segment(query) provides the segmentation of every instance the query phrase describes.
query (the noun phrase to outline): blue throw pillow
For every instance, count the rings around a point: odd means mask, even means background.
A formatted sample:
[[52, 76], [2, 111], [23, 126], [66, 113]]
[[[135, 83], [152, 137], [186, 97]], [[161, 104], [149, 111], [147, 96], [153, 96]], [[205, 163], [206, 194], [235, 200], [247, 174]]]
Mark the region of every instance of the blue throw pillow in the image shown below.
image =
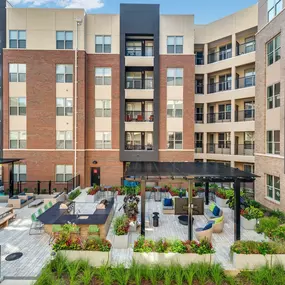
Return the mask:
[[173, 202], [171, 198], [165, 198], [164, 201], [164, 206], [172, 206], [173, 205], [172, 202]]
[[9, 199], [19, 199], [18, 196], [14, 196]]
[[213, 210], [213, 215], [215, 216], [219, 216], [220, 211], [219, 207], [215, 206]]
[[204, 231], [209, 229], [212, 228], [212, 222], [209, 222], [203, 229]]
[[17, 195], [21, 196], [25, 196], [26, 195], [25, 192], [22, 192]]

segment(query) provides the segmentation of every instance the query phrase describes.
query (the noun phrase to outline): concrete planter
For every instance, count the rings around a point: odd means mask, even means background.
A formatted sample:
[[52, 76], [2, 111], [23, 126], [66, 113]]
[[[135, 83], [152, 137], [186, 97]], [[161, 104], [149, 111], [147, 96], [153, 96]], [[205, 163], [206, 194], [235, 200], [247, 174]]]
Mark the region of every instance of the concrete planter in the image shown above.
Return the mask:
[[222, 199], [217, 196], [215, 196], [216, 200], [217, 207], [218, 206], [222, 208], [227, 208], [229, 207], [228, 204], [226, 204], [228, 200], [229, 199]]
[[274, 254], [276, 255], [272, 255], [272, 266], [276, 265], [281, 264], [284, 266], [285, 266], [285, 254]]
[[272, 255], [251, 254], [245, 255], [247, 254], [241, 254], [233, 253], [233, 264], [234, 268], [239, 269], [254, 269], [258, 267], [266, 265], [268, 263], [271, 267], [272, 261]]
[[151, 195], [152, 192], [150, 191], [146, 191], [145, 193], [145, 197], [146, 199], [150, 199]]
[[241, 217], [241, 225], [244, 229], [249, 230], [254, 230], [257, 222], [257, 220], [255, 219], [248, 220], [242, 216]]
[[137, 228], [137, 223], [136, 222], [134, 223], [130, 223], [129, 228], [129, 232], [136, 232]]
[[199, 254], [192, 254], [186, 253], [188, 254], [170, 253], [156, 253], [158, 252], [142, 253], [134, 252], [133, 254], [133, 258], [136, 263], [141, 264], [150, 265], [148, 264], [156, 265], [154, 264], [164, 265], [179, 264], [182, 266], [186, 266], [192, 263], [197, 263], [204, 262], [211, 263], [212, 258], [212, 254], [197, 255]]
[[114, 238], [113, 247], [117, 249], [126, 249], [128, 248], [129, 240], [129, 232], [127, 235], [123, 235], [121, 236], [115, 235]]
[[108, 265], [109, 263], [109, 252], [91, 251], [86, 251], [80, 250], [82, 251], [72, 250], [61, 250], [57, 253], [59, 253], [66, 257], [68, 261], [87, 260], [88, 260], [90, 265], [95, 267], [99, 267], [105, 264]]
[[85, 201], [89, 203], [94, 203], [95, 202], [95, 198], [96, 194], [94, 195], [87, 195]]

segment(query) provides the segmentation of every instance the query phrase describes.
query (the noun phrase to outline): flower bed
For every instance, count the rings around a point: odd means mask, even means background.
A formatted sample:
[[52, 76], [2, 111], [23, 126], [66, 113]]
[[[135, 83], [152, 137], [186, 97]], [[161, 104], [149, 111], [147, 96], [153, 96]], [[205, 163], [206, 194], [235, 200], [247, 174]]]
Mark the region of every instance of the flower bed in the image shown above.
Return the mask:
[[219, 188], [215, 193], [216, 199], [216, 203], [219, 207], [226, 208], [228, 207], [228, 202], [229, 198], [233, 196], [234, 194], [234, 190], [230, 189], [228, 190], [221, 188]]
[[123, 216], [116, 217], [114, 220], [114, 231], [115, 237], [114, 235], [114, 240], [113, 244], [114, 248], [124, 249], [128, 248], [129, 234], [129, 226], [130, 228], [129, 222], [130, 224], [129, 218], [125, 215], [121, 215]]
[[92, 188], [87, 191], [86, 202], [90, 202], [94, 203], [96, 199], [96, 195], [100, 189], [100, 187], [95, 185], [94, 184], [93, 188]]
[[279, 263], [285, 265], [285, 247], [281, 244], [273, 242], [266, 242], [244, 241], [237, 241], [232, 245], [231, 249], [234, 267], [238, 269], [254, 269], [259, 266], [264, 266], [267, 264], [271, 267]]
[[241, 215], [241, 226], [245, 229], [250, 230], [254, 230], [256, 226], [257, 222], [257, 219], [261, 218], [265, 215], [263, 213], [260, 209], [253, 207], [255, 206], [250, 206], [240, 211]]
[[141, 264], [152, 264], [169, 265], [175, 263], [179, 264], [182, 266], [186, 266], [192, 263], [196, 263], [203, 262], [211, 263], [212, 257], [214, 250], [212, 246], [208, 241], [204, 240], [199, 243], [195, 241], [184, 241], [178, 240], [172, 241], [160, 240], [158, 241], [148, 240], [141, 236], [134, 244], [134, 251], [133, 258], [136, 263]]

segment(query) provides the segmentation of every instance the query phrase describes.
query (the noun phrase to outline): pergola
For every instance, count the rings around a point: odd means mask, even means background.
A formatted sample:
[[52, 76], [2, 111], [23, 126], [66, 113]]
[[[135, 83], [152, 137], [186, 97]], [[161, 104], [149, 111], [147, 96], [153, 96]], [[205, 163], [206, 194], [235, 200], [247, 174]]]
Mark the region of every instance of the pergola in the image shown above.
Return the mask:
[[131, 162], [125, 171], [124, 179], [131, 181], [140, 181], [141, 187], [141, 234], [145, 236], [145, 194], [146, 180], [153, 181], [163, 179], [171, 179], [175, 181], [188, 181], [188, 239], [193, 240], [193, 224], [192, 217], [193, 213], [192, 194], [192, 190], [194, 187], [194, 183], [199, 182], [205, 183], [205, 195], [206, 205], [209, 205], [209, 183], [226, 182], [234, 183], [235, 202], [234, 217], [234, 234], [235, 240], [240, 240], [241, 235], [240, 228], [240, 182], [253, 182], [257, 176], [251, 173], [242, 171], [236, 168], [233, 168], [220, 163], [188, 162]]
[[9, 197], [12, 197], [14, 194], [14, 163], [17, 162], [21, 161], [23, 159], [17, 158], [0, 158], [0, 164], [12, 164], [9, 170]]

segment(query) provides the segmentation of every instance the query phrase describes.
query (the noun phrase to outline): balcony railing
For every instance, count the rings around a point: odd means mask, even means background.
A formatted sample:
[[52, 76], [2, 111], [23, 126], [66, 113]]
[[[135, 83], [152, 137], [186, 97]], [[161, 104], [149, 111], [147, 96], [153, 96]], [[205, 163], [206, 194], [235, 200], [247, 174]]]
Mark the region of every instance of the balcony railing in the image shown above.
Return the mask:
[[203, 142], [195, 142], [195, 153], [203, 153]]
[[153, 122], [154, 118], [154, 115], [152, 111], [126, 111], [125, 114], [125, 121], [128, 122]]
[[144, 150], [148, 151], [149, 150], [153, 150], [153, 145], [151, 144], [143, 145], [140, 143], [129, 142], [127, 141], [125, 146], [125, 150], [137, 150], [135, 151], [140, 150]]
[[246, 54], [252, 52], [254, 52], [256, 49], [256, 44], [255, 40], [253, 41], [238, 45], [236, 49], [236, 53], [237, 57], [239, 55]]
[[195, 65], [204, 65], [204, 58], [201, 57], [197, 57], [196, 55], [195, 60]]
[[204, 94], [204, 88], [203, 84], [195, 84], [195, 94]]
[[237, 111], [235, 113], [235, 120], [236, 122], [249, 121], [254, 121], [255, 119], [255, 110], [253, 109], [249, 110], [247, 110]]
[[236, 89], [244, 88], [248, 87], [255, 86], [255, 75], [251, 75], [253, 76], [248, 76], [241, 78], [237, 79], [236, 82]]
[[235, 155], [240, 155], [253, 156], [254, 154], [254, 143], [250, 143], [252, 142], [245, 144], [241, 144], [235, 145]]
[[212, 63], [219, 61], [221, 61], [232, 57], [232, 51], [233, 50], [229, 49], [225, 51], [220, 51], [213, 53], [209, 54], [208, 57], [208, 62], [209, 64]]
[[224, 141], [216, 144], [212, 143], [208, 143], [207, 146], [207, 153], [220, 154], [231, 154], [231, 142], [229, 141]]
[[203, 116], [204, 118], [204, 114], [202, 113], [196, 113], [195, 116], [195, 123], [201, 123], [201, 125], [204, 121]]
[[149, 79], [127, 79], [126, 82], [126, 89], [153, 89], [153, 79], [147, 78]]
[[144, 56], [148, 57], [149, 56], [154, 56], [153, 47], [149, 46], [147, 46], [143, 49], [142, 47], [136, 46], [127, 46], [126, 49], [126, 56]]
[[221, 112], [217, 113], [211, 113], [207, 114], [207, 123], [217, 123], [230, 122], [231, 120], [231, 112]]
[[228, 82], [220, 82], [209, 84], [208, 85], [208, 92], [209, 94], [219, 92], [230, 90], [231, 90], [231, 81], [226, 81]]

